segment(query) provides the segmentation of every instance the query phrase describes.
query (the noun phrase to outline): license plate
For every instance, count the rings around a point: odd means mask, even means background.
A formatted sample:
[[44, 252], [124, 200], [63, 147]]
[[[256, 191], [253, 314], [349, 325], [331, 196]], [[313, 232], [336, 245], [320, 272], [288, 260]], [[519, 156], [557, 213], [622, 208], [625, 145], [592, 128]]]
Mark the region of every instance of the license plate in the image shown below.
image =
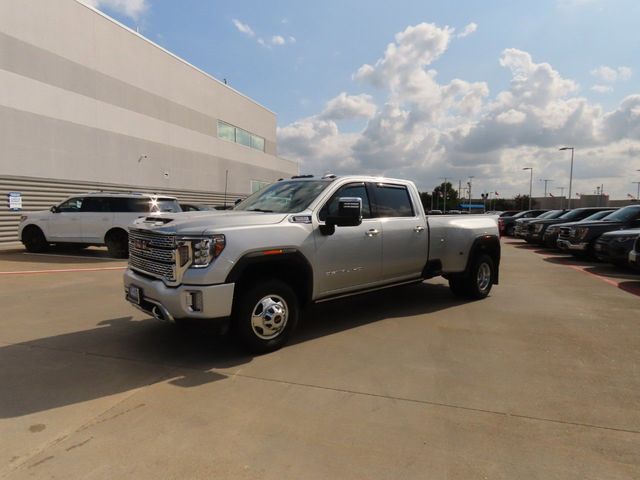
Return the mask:
[[141, 298], [142, 297], [140, 288], [133, 285], [128, 286], [128, 292], [127, 296], [130, 301], [136, 304], [140, 304]]

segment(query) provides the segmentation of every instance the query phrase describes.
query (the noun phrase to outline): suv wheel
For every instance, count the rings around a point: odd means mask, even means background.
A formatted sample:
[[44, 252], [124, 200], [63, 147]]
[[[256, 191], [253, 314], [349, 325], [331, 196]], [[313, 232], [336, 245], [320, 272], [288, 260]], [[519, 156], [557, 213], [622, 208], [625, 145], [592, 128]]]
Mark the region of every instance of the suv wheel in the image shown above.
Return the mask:
[[38, 253], [46, 251], [49, 247], [49, 245], [42, 231], [37, 227], [32, 226], [25, 229], [22, 234], [22, 242], [27, 250], [28, 251], [34, 253]]
[[474, 259], [469, 271], [462, 275], [456, 276], [449, 279], [450, 288], [454, 295], [463, 298], [474, 300], [482, 299], [488, 296], [493, 284], [495, 276], [495, 269], [493, 260], [489, 255], [483, 254], [478, 256]]
[[105, 241], [110, 256], [117, 258], [128, 258], [128, 235], [126, 231], [119, 229], [110, 231], [106, 236]]
[[297, 323], [299, 315], [298, 299], [293, 289], [283, 282], [278, 280], [266, 280], [240, 291], [234, 307], [232, 327], [239, 341], [249, 350], [254, 353], [265, 353], [277, 350], [286, 344]]

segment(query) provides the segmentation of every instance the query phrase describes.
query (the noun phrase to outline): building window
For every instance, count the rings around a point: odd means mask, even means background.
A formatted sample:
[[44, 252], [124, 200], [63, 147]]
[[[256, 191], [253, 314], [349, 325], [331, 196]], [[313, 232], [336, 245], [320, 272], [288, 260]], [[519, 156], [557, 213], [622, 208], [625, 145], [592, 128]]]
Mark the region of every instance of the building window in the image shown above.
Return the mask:
[[256, 192], [269, 185], [271, 183], [269, 182], [262, 181], [256, 180], [251, 180], [251, 192], [252, 194]]
[[218, 138], [243, 145], [264, 152], [265, 148], [265, 138], [258, 136], [220, 120], [218, 120]]

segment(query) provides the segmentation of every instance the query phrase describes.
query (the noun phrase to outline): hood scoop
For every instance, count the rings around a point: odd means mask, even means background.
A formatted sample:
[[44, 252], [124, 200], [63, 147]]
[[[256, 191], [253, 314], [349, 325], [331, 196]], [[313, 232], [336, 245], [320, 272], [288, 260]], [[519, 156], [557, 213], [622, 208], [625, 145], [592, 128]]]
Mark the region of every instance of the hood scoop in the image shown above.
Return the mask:
[[144, 221], [145, 224], [153, 225], [155, 226], [159, 226], [164, 225], [174, 220], [172, 218], [160, 217], [146, 217]]

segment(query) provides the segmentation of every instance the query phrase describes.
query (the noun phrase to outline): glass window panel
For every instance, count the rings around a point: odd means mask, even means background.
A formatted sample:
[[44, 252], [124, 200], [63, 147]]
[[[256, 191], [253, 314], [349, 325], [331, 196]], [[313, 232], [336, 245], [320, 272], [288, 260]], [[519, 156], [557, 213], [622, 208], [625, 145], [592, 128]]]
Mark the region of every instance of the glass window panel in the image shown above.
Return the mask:
[[222, 121], [218, 121], [218, 137], [225, 140], [229, 141], [234, 142], [236, 141], [235, 136], [235, 127]]
[[264, 152], [265, 142], [264, 138], [255, 135], [251, 135], [251, 147]]
[[251, 145], [251, 134], [248, 132], [239, 128], [236, 128], [236, 142], [243, 145], [250, 147]]
[[414, 216], [412, 204], [406, 187], [396, 187], [376, 185], [375, 198], [376, 209], [379, 217], [410, 217]]

